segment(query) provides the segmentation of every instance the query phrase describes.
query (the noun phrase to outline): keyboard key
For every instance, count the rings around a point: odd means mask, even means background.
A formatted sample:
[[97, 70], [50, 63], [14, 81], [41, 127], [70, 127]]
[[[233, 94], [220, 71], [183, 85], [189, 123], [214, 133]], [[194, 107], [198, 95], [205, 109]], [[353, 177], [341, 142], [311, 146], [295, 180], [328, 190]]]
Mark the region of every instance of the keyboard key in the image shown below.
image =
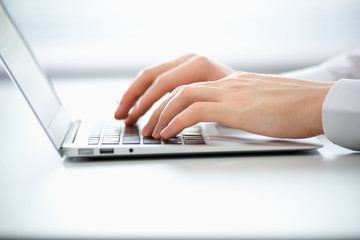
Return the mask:
[[116, 140], [104, 140], [100, 143], [103, 144], [119, 144], [120, 140], [118, 139]]
[[120, 143], [118, 142], [103, 142], [100, 144], [105, 145], [117, 145]]
[[185, 144], [189, 145], [193, 145], [206, 144], [204, 140], [202, 135], [185, 135], [183, 136], [184, 142]]
[[100, 138], [101, 133], [100, 135], [100, 133], [95, 135], [93, 134], [92, 134], [88, 137], [91, 138]]
[[90, 136], [88, 140], [88, 145], [97, 145], [98, 144], [100, 140], [100, 136]]
[[203, 136], [201, 135], [183, 135], [183, 138], [186, 139], [203, 139]]
[[125, 126], [123, 135], [121, 135], [121, 126], [120, 122], [110, 122], [103, 124], [97, 124], [91, 132], [88, 139], [88, 145], [96, 145], [100, 144], [105, 145], [113, 145], [124, 144], [142, 144], [159, 144], [182, 145], [183, 143], [189, 145], [193, 145], [206, 144], [202, 135], [201, 134], [201, 129], [198, 127], [191, 127], [184, 130], [183, 133], [173, 138], [166, 140], [155, 139], [151, 137], [142, 138], [139, 129], [138, 125], [129, 126]]
[[138, 136], [124, 136], [122, 142], [122, 144], [140, 144], [140, 137]]
[[125, 126], [124, 135], [128, 135], [139, 134], [139, 130], [137, 126], [135, 125], [133, 126]]
[[187, 145], [202, 145], [206, 144], [205, 141], [200, 141], [188, 140], [184, 140], [184, 143]]
[[102, 140], [104, 141], [105, 140], [117, 140], [115, 139], [119, 140], [120, 138], [120, 136], [115, 136], [107, 137], [109, 136], [104, 136]]
[[140, 141], [123, 141], [122, 144], [127, 145], [131, 145], [132, 144], [136, 145], [140, 144]]
[[168, 140], [163, 140], [164, 144], [182, 144], [181, 139], [180, 137], [173, 137], [175, 138], [166, 139]]
[[101, 144], [119, 144], [120, 141], [102, 141]]
[[89, 138], [88, 141], [99, 141], [101, 139], [99, 138]]
[[151, 137], [145, 137], [147, 138], [143, 138], [143, 144], [161, 144], [161, 140], [159, 139], [155, 139]]
[[124, 136], [123, 139], [126, 140], [140, 139], [140, 137], [138, 136]]
[[140, 137], [139, 130], [136, 124], [131, 126], [125, 126], [123, 139], [122, 140], [122, 144], [140, 144]]

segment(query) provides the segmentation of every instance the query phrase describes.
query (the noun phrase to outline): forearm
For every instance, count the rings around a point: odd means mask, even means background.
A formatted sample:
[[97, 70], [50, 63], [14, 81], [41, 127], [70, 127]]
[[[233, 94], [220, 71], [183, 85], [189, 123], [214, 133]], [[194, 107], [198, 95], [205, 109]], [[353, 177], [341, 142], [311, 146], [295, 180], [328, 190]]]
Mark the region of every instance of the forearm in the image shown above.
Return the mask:
[[314, 80], [331, 81], [337, 81], [332, 87], [326, 97], [322, 109], [322, 125], [325, 136], [336, 144], [354, 150], [360, 150], [360, 47], [350, 52], [341, 54], [330, 59], [319, 65], [312, 67], [282, 74], [284, 76], [291, 77]]

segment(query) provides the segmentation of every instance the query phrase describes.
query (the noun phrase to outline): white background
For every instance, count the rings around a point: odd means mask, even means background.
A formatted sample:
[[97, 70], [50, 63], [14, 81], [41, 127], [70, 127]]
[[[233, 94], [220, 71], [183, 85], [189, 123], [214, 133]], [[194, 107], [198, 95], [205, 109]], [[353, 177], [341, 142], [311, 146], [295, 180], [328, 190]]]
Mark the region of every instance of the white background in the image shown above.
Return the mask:
[[215, 58], [239, 70], [262, 72], [279, 72], [296, 69], [318, 63], [333, 55], [360, 45], [360, 0], [244, 0], [240, 1], [230, 0], [203, 1], [199, 0], [156, 1], [134, 0], [130, 1], [108, 0], [3, 0], [41, 62], [51, 76], [59, 77], [74, 76], [108, 76], [133, 75], [142, 68], [190, 52], [194, 52]]

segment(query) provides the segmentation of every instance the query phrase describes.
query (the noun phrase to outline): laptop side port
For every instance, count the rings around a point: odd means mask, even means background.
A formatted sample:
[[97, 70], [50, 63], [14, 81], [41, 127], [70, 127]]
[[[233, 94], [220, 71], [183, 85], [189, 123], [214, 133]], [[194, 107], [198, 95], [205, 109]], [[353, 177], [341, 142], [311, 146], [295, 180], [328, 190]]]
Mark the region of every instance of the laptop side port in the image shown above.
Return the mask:
[[100, 148], [100, 154], [113, 154], [114, 153], [114, 149], [112, 148]]
[[88, 148], [80, 148], [79, 150], [78, 148], [78, 153], [80, 156], [87, 155], [93, 155], [94, 153], [94, 149]]

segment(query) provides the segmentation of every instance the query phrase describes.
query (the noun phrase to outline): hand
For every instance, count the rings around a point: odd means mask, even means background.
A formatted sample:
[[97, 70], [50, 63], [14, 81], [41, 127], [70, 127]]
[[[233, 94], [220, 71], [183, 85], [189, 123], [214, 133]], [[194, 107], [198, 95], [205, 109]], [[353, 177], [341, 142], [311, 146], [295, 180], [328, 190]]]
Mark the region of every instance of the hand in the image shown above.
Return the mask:
[[125, 124], [130, 125], [135, 124], [140, 117], [159, 99], [168, 92], [170, 92], [179, 86], [196, 82], [217, 80], [223, 78], [233, 72], [233, 70], [205, 57], [192, 54], [188, 54], [172, 61], [168, 62], [143, 70], [138, 76], [125, 93], [115, 113], [115, 119], [125, 119]]
[[274, 76], [240, 72], [235, 72], [227, 77], [213, 82], [197, 83], [178, 87], [172, 92], [171, 96], [160, 105], [153, 113], [147, 124], [143, 128], [142, 135], [168, 139], [176, 135], [185, 128], [200, 122], [217, 122], [229, 127], [240, 129], [253, 133], [272, 137], [291, 138], [302, 138], [314, 136], [323, 133], [321, 117], [322, 104], [329, 90], [333, 83], [316, 81], [311, 81]]

